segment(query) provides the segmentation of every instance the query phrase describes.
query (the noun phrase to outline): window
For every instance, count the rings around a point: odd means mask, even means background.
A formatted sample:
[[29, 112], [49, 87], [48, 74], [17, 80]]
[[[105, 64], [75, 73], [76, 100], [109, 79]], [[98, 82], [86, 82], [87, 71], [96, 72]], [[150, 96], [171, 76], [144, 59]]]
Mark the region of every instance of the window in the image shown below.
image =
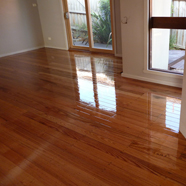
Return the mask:
[[150, 33], [149, 44], [150, 42], [149, 51], [150, 52], [149, 59], [149, 69], [154, 70], [182, 74], [184, 70], [185, 54], [186, 30], [186, 0], [150, 0], [150, 23], [149, 25], [150, 29]]

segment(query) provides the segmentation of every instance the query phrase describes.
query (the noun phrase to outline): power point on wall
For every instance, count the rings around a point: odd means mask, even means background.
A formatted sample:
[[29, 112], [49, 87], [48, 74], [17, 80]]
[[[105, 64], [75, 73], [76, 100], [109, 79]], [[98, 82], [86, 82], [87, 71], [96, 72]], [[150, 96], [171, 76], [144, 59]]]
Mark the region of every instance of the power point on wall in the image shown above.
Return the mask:
[[38, 5], [35, 3], [33, 3], [32, 6], [35, 7]]
[[52, 40], [51, 37], [48, 37], [48, 40]]

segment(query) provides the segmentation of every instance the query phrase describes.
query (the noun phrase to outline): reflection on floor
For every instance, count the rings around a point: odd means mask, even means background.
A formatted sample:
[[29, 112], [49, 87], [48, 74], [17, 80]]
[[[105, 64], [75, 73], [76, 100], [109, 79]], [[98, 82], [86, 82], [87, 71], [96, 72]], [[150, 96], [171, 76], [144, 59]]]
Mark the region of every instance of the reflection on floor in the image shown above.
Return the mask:
[[181, 100], [179, 99], [171, 98], [167, 97], [166, 100], [166, 127], [171, 129], [175, 131], [175, 132], [179, 132], [179, 126], [180, 125], [176, 124], [180, 122], [180, 118], [181, 104]]
[[181, 89], [133, 80], [121, 77], [122, 65], [121, 59], [108, 55], [73, 52], [45, 48], [8, 57], [0, 58], [0, 182], [2, 186], [14, 185], [35, 186], [46, 186], [77, 185], [81, 186], [94, 185], [126, 186], [131, 185], [139, 186], [162, 185], [185, 185], [186, 175], [186, 140], [179, 131], [179, 123], [181, 100]]
[[76, 65], [78, 82], [79, 90], [80, 100], [93, 106], [97, 108], [109, 111], [116, 111], [116, 103], [115, 88], [115, 84], [113, 76], [114, 74], [110, 75], [110, 74], [106, 75], [109, 71], [113, 72], [113, 61], [107, 61], [102, 59], [96, 58], [94, 58], [92, 63], [90, 57], [75, 56]]

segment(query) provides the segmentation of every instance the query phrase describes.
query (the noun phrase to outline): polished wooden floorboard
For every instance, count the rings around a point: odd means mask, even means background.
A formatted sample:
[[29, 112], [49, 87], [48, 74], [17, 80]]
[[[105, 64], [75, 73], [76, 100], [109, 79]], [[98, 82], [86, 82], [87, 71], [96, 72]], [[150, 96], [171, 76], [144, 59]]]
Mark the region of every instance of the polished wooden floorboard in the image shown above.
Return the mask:
[[179, 126], [181, 99], [181, 89], [134, 80], [121, 77], [122, 67], [122, 60], [106, 54], [93, 54], [74, 51], [67, 51], [43, 48], [33, 51], [11, 56], [0, 58], [0, 186], [61, 186], [72, 185], [85, 186], [89, 185], [98, 186], [131, 186], [186, 185], [186, 140], [179, 131]]

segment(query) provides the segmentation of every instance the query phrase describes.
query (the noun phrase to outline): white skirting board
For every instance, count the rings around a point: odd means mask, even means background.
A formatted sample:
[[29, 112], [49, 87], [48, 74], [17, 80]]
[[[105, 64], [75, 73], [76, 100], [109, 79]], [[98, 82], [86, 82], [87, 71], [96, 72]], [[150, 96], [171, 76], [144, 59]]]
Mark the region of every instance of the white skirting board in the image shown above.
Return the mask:
[[172, 82], [165, 81], [153, 79], [143, 77], [139, 76], [129, 75], [131, 74], [122, 73], [121, 76], [124, 77], [134, 79], [148, 82], [160, 84], [165, 85], [171, 86], [175, 87], [182, 88], [182, 84], [180, 84]]
[[58, 49], [63, 50], [70, 50], [67, 48], [63, 48], [51, 46], [43, 46], [46, 48]]
[[44, 48], [44, 46], [37, 46], [39, 47], [35, 47], [31, 48], [18, 51], [10, 53], [8, 53], [0, 55], [0, 57], [4, 57], [17, 54], [30, 51], [42, 48]]
[[30, 51], [35, 50], [42, 48], [51, 48], [55, 49], [68, 50], [67, 48], [63, 48], [50, 46], [37, 46], [39, 47], [35, 47], [27, 49], [14, 52], [10, 53], [8, 53], [0, 55], [0, 58], [3, 57], [9, 56], [21, 53]]

